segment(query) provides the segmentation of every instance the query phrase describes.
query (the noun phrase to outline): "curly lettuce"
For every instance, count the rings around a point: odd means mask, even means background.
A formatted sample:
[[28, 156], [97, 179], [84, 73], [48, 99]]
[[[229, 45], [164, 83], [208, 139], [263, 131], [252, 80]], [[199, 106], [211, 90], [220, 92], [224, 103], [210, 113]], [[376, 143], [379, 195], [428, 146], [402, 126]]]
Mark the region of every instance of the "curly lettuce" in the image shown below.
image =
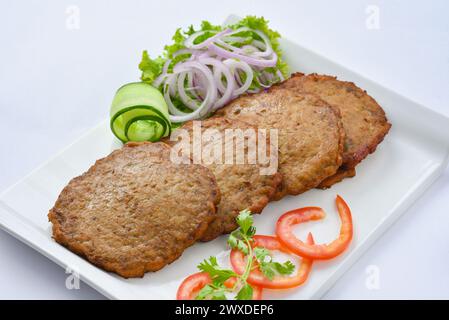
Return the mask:
[[154, 59], [151, 59], [147, 51], [145, 50], [142, 54], [142, 58], [140, 63], [139, 64], [139, 68], [142, 72], [141, 76], [141, 80], [149, 84], [152, 84], [155, 79], [162, 73], [162, 69], [165, 62], [165, 59], [161, 57], [158, 57]]

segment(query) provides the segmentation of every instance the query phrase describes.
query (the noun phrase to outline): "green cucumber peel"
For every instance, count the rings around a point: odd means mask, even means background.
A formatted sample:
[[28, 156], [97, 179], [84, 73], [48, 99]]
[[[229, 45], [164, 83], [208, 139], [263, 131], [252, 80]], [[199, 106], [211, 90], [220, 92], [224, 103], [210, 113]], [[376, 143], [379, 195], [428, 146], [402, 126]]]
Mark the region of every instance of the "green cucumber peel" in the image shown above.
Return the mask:
[[115, 136], [124, 143], [131, 141], [148, 141], [155, 142], [162, 138], [170, 135], [172, 127], [169, 118], [168, 108], [162, 95], [159, 90], [146, 83], [140, 82], [135, 82], [124, 85], [118, 89], [111, 105], [110, 116], [110, 127]]

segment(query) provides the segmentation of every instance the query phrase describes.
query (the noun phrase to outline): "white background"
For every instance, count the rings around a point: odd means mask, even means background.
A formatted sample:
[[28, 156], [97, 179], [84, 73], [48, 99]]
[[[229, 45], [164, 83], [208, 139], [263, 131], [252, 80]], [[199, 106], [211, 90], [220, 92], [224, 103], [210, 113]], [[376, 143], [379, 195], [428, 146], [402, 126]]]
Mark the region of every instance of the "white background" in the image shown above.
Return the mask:
[[[137, 67], [142, 49], [148, 49], [151, 55], [158, 54], [176, 28], [206, 19], [219, 24], [231, 13], [264, 15], [283, 35], [353, 70], [449, 117], [449, 1], [360, 1], [283, 1], [279, 0], [173, 1], [11, 1], [0, 0], [0, 192], [12, 184], [95, 124], [106, 117], [114, 91], [124, 83], [137, 80], [139, 76]], [[449, 169], [338, 282], [326, 295], [327, 299], [449, 298]], [[0, 299], [98, 299], [103, 297], [84, 283], [79, 290], [68, 290], [65, 286], [66, 273], [60, 267], [0, 230]], [[75, 4], [80, 10], [80, 30], [71, 30], [66, 27], [67, 7]], [[372, 4], [379, 8], [380, 30], [366, 28], [367, 9]], [[380, 288], [373, 290], [366, 286], [371, 265], [379, 270]]]

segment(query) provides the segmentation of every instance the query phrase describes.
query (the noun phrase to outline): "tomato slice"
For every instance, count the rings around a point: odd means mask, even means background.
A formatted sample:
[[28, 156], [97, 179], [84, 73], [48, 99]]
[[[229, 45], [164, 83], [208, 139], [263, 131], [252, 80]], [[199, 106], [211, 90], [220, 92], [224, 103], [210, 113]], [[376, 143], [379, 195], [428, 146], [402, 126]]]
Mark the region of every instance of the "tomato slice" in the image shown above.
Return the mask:
[[[196, 273], [189, 276], [183, 281], [178, 289], [177, 294], [177, 300], [194, 300], [200, 290], [206, 285], [212, 282], [209, 274], [205, 272], [199, 272], [201, 273]], [[252, 300], [262, 300], [262, 288], [253, 285], [253, 295]], [[234, 278], [230, 278], [224, 283], [227, 288], [232, 288], [237, 280]]]
[[212, 281], [208, 273], [204, 272], [199, 272], [201, 273], [196, 273], [189, 276], [183, 281], [178, 289], [177, 294], [177, 300], [194, 300], [199, 291], [206, 285], [212, 282]]
[[[266, 277], [259, 269], [255, 269], [248, 275], [248, 283], [265, 288], [274, 289], [284, 289], [296, 287], [304, 283], [307, 279], [311, 269], [313, 261], [311, 259], [303, 258], [300, 266], [297, 270], [295, 276], [276, 276], [271, 280]], [[271, 236], [255, 235], [253, 245], [255, 247], [263, 247], [270, 250], [277, 250], [289, 254], [293, 253], [285, 247], [275, 236]], [[246, 257], [242, 252], [234, 248], [231, 252], [231, 263], [235, 272], [239, 274], [243, 274], [246, 266]], [[314, 244], [312, 234], [309, 234], [308, 239], [309, 244]]]
[[336, 196], [336, 203], [341, 221], [340, 236], [329, 244], [308, 244], [301, 241], [293, 234], [292, 230], [294, 225], [312, 220], [316, 220], [324, 218], [325, 214], [321, 208], [315, 207], [307, 207], [290, 211], [281, 216], [277, 222], [276, 229], [276, 235], [283, 244], [294, 253], [305, 258], [324, 260], [331, 259], [339, 255], [347, 248], [351, 241], [353, 236], [353, 226], [351, 212], [345, 201], [340, 196]]

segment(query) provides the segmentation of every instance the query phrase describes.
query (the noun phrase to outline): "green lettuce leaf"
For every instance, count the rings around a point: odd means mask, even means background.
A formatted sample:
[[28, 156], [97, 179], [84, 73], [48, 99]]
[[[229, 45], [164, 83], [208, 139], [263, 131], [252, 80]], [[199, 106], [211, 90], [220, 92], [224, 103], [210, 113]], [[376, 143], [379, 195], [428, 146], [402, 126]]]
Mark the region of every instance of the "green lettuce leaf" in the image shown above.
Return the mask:
[[142, 81], [150, 84], [161, 74], [163, 66], [165, 61], [162, 57], [158, 57], [154, 59], [151, 59], [147, 51], [145, 50], [142, 55], [142, 59], [139, 65], [139, 68], [142, 72], [141, 79]]
[[174, 53], [181, 49], [185, 48], [184, 43], [184, 42], [187, 38], [181, 28], [178, 28], [172, 38], [173, 42], [173, 43], [164, 47], [164, 52], [163, 54], [166, 59], [169, 58], [171, 59]]

